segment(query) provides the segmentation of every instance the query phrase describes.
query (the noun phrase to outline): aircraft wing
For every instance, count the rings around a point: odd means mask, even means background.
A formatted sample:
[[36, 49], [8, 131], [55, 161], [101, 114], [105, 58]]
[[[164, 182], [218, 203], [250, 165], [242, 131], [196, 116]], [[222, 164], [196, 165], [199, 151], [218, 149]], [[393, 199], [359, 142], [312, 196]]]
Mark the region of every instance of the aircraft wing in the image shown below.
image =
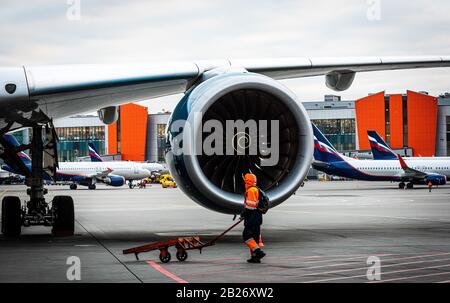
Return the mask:
[[404, 173], [401, 177], [405, 177], [415, 179], [425, 179], [428, 175], [428, 174], [411, 168], [409, 167], [400, 155], [397, 155], [398, 158], [402, 169], [403, 169]]
[[56, 118], [97, 110], [101, 108], [173, 94], [183, 93], [199, 80], [204, 73], [214, 69], [227, 68], [243, 69], [268, 76], [278, 80], [322, 75], [326, 75], [326, 85], [337, 91], [346, 90], [352, 82], [356, 72], [441, 67], [450, 66], [450, 56], [436, 56], [434, 57], [376, 57], [342, 58], [294, 58], [272, 59], [224, 60], [124, 65], [84, 65], [32, 66], [0, 68], [0, 83], [13, 83], [18, 87], [8, 87], [15, 90], [12, 94], [0, 90], [0, 104], [18, 109], [3, 118], [19, 122], [18, 114], [27, 119], [22, 113], [29, 113], [39, 108], [49, 117]]
[[272, 60], [268, 59], [238, 60], [230, 61], [232, 65], [241, 66], [252, 72], [260, 73], [276, 79], [284, 79], [306, 77], [311, 76], [326, 75], [335, 72], [339, 72], [345, 75], [354, 72], [363, 72], [389, 70], [439, 67], [450, 66], [450, 56], [432, 56], [428, 57], [347, 57], [335, 58], [331, 57], [327, 58], [288, 58]]
[[111, 168], [107, 168], [107, 169], [101, 172], [96, 174], [95, 177], [98, 179], [102, 179], [108, 176], [113, 170]]
[[109, 168], [106, 169], [106, 170], [99, 172], [88, 174], [87, 173], [86, 177], [94, 179], [102, 180], [110, 175], [113, 170]]

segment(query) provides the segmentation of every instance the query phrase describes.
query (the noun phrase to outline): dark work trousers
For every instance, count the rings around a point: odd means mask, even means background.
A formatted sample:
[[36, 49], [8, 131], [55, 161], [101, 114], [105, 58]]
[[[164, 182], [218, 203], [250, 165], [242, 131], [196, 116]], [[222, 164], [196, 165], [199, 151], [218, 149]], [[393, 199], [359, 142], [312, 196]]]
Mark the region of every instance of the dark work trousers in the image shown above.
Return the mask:
[[262, 222], [262, 213], [258, 210], [250, 210], [246, 209], [244, 213], [244, 223], [243, 238], [244, 242], [245, 242], [252, 238], [258, 243], [260, 235], [260, 230]]

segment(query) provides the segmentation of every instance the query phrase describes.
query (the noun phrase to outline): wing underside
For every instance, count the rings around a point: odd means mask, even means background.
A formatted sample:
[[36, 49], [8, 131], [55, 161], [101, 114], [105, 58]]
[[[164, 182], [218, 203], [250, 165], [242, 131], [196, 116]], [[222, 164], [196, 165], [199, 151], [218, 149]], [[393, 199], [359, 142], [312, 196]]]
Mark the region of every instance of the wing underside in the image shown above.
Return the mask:
[[[333, 89], [344, 90], [352, 83], [355, 73], [386, 70], [444, 67], [450, 66], [450, 56], [437, 56], [433, 57], [381, 57], [347, 58], [293, 58], [271, 59], [227, 60], [197, 61], [193, 62], [172, 62], [148, 64], [120, 65], [71, 65], [6, 68], [0, 68], [0, 80], [5, 83], [12, 82], [18, 84], [15, 94], [0, 92], [0, 99], [2, 106], [11, 106], [17, 110], [2, 118], [13, 120], [32, 119], [24, 114], [20, 117], [14, 116], [18, 113], [31, 113], [39, 109], [49, 117], [58, 118], [84, 112], [90, 112], [101, 108], [173, 94], [183, 93], [198, 81], [204, 73], [216, 69], [236, 68], [262, 74], [277, 80], [312, 76], [327, 75], [327, 85], [337, 82]], [[342, 79], [346, 80], [346, 85], [338, 85]]]

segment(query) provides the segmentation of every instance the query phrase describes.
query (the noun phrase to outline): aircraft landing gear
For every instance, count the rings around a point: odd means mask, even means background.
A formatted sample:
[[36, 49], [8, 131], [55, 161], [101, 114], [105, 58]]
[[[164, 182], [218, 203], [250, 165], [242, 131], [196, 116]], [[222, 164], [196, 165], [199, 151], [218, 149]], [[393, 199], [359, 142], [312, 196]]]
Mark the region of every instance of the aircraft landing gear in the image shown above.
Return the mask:
[[44, 174], [53, 177], [56, 173], [57, 162], [56, 155], [56, 142], [57, 138], [53, 126], [50, 121], [45, 126], [45, 143], [43, 139], [44, 133], [44, 127], [39, 124], [31, 125], [33, 130], [32, 144], [25, 146], [13, 146], [1, 142], [6, 152], [1, 156], [12, 163], [22, 163], [17, 155], [18, 150], [31, 149], [31, 169], [18, 165], [18, 172], [26, 176], [27, 193], [30, 198], [21, 208], [21, 203], [19, 198], [14, 196], [8, 196], [3, 198], [2, 205], [2, 233], [8, 237], [18, 237], [21, 233], [21, 226], [29, 226], [36, 225], [53, 226], [52, 231], [53, 235], [60, 236], [71, 236], [74, 232], [74, 207], [72, 198], [69, 196], [55, 196], [51, 208], [43, 196], [48, 192], [44, 187]]
[[76, 183], [72, 183], [71, 185], [70, 183], [70, 189], [72, 190], [76, 190], [77, 188], [77, 184]]
[[21, 233], [22, 220], [21, 219], [21, 203], [19, 198], [14, 196], [5, 196], [2, 201], [2, 213], [1, 232], [7, 237], [18, 237]]
[[88, 187], [88, 189], [93, 190], [97, 189], [96, 188], [96, 185], [94, 184], [90, 184]]
[[129, 188], [132, 189], [133, 189], [134, 185], [133, 187], [133, 184], [132, 180], [129, 180], [128, 183]]
[[402, 182], [400, 183], [399, 184], [399, 189], [404, 189], [405, 188], [405, 184], [406, 183]]
[[409, 182], [409, 184], [408, 182], [406, 186], [407, 188], [408, 189], [413, 189], [414, 187], [413, 183]]
[[73, 200], [71, 196], [55, 196], [53, 200], [53, 207], [52, 209], [54, 218], [52, 232], [56, 236], [72, 236], [74, 232], [74, 205]]

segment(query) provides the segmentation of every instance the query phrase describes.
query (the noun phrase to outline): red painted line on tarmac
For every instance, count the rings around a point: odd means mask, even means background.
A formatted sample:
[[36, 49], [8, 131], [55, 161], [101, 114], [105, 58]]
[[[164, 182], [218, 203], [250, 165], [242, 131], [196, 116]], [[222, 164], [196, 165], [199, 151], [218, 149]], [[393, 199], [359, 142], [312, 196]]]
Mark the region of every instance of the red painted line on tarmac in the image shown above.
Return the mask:
[[[410, 279], [417, 278], [425, 277], [442, 275], [446, 274], [450, 274], [450, 272], [440, 272], [442, 273], [437, 273], [421, 275], [411, 276], [404, 277], [391, 279], [385, 280], [375, 281], [365, 282], [368, 283], [380, 283], [393, 281], [404, 280]], [[445, 281], [443, 282], [437, 282], [440, 283], [447, 283], [450, 281]]]
[[172, 279], [178, 283], [189, 283], [176, 275], [165, 269], [154, 261], [147, 261], [145, 262], [156, 270], [168, 277]]

